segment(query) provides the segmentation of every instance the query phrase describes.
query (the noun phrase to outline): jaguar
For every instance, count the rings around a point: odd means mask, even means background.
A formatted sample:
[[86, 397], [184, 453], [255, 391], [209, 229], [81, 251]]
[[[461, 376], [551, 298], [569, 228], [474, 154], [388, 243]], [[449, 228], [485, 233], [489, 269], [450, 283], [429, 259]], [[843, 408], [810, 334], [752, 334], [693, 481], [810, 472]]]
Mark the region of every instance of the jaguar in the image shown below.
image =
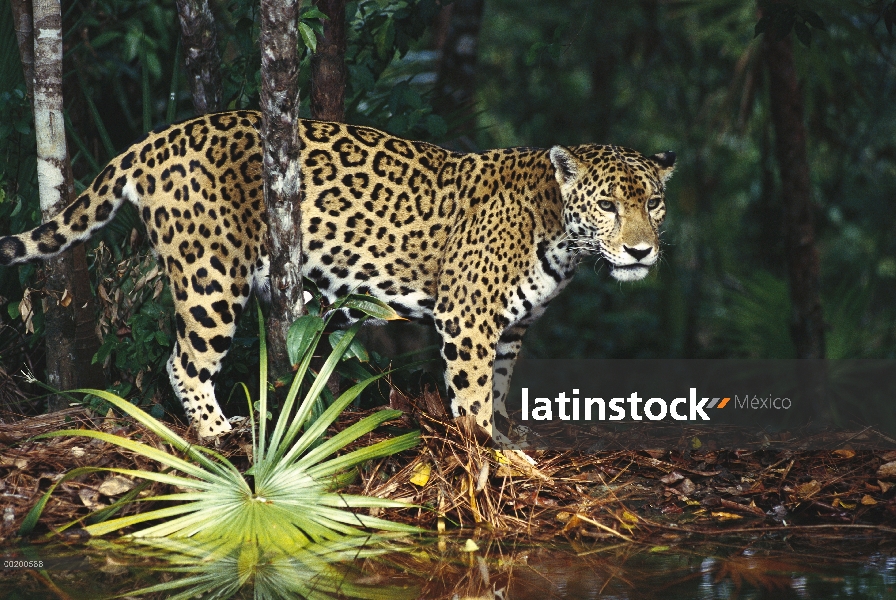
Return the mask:
[[[659, 228], [665, 216], [665, 187], [676, 163], [673, 151], [647, 156], [615, 145], [584, 145], [502, 149], [463, 154], [428, 143], [404, 139], [370, 127], [302, 119], [298, 125], [301, 143], [302, 271], [329, 302], [354, 291], [386, 301], [401, 317], [433, 324], [440, 337], [446, 387], [452, 413], [490, 431], [495, 418], [507, 419], [504, 399], [525, 331], [570, 280], [584, 256], [602, 255], [613, 278], [627, 282], [644, 278], [660, 256]], [[214, 380], [231, 345], [238, 319], [252, 293], [269, 298], [269, 259], [262, 177], [261, 113], [253, 111], [232, 111], [202, 116], [156, 130], [111, 161], [86, 190], [54, 218], [28, 232], [0, 238], [0, 265], [7, 266], [46, 259], [89, 237], [109, 222], [126, 201], [138, 208], [150, 244], [168, 278], [174, 300], [176, 338], [167, 368], [172, 387], [201, 438], [219, 436], [232, 428], [215, 399]]]

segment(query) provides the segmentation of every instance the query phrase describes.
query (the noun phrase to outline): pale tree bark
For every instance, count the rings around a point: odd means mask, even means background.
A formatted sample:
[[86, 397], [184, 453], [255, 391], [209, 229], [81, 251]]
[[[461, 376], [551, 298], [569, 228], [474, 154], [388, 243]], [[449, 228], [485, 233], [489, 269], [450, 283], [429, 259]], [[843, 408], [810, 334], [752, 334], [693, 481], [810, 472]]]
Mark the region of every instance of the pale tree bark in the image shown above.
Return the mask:
[[808, 161], [802, 92], [798, 82], [790, 37], [775, 40], [766, 35], [764, 42], [764, 56], [769, 75], [771, 115], [775, 133], [775, 149], [780, 172], [783, 203], [786, 256], [792, 311], [791, 335], [799, 358], [825, 358], [824, 322], [820, 297], [820, 261], [815, 239], [811, 186]]
[[221, 110], [223, 90], [220, 68], [221, 63], [217, 48], [215, 23], [207, 0], [176, 0], [181, 30], [181, 42], [184, 54], [185, 68], [191, 91], [195, 113], [199, 115]]
[[34, 48], [32, 7], [31, 0], [11, 0], [11, 6], [18, 47], [20, 54], [28, 97], [33, 100], [34, 92]]
[[271, 372], [277, 378], [287, 375], [290, 368], [286, 347], [286, 335], [291, 324], [302, 315], [304, 309], [301, 278], [300, 185], [300, 171], [299, 156], [301, 144], [297, 129], [299, 105], [298, 70], [298, 32], [299, 0], [262, 0], [260, 12], [261, 86], [260, 102], [263, 116], [264, 189], [268, 229], [267, 249], [270, 260], [271, 305], [267, 323]]
[[[62, 97], [62, 55], [61, 8], [59, 0], [35, 0], [33, 4], [34, 109], [37, 146], [37, 173], [42, 220], [46, 222], [58, 213], [74, 196], [71, 169], [66, 145]], [[46, 356], [49, 384], [62, 390], [93, 384], [97, 381], [98, 369], [90, 364], [96, 345], [90, 289], [84, 245], [78, 245], [47, 262], [44, 305]], [[50, 399], [49, 410], [57, 410], [67, 406], [63, 398]]]
[[346, 0], [318, 0], [317, 6], [328, 18], [323, 25], [323, 35], [318, 36], [317, 49], [311, 60], [311, 109], [312, 117], [319, 120], [344, 122], [344, 107], [347, 72], [345, 61], [346, 44], [345, 15]]

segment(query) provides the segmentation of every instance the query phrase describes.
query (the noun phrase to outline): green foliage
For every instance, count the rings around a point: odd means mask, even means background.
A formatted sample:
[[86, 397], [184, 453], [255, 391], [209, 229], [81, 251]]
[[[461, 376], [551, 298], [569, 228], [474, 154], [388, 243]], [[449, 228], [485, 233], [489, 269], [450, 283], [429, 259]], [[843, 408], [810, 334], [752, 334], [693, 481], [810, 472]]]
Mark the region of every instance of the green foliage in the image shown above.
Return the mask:
[[[534, 12], [521, 0], [496, 0], [486, 3], [480, 41], [478, 87], [480, 147], [569, 145], [586, 142], [613, 143], [647, 152], [677, 150], [676, 171], [669, 184], [663, 255], [654, 279], [622, 287], [589, 261], [528, 334], [522, 352], [535, 357], [719, 357], [743, 354], [731, 336], [747, 327], [726, 322], [749, 314], [732, 311], [732, 281], [749, 284], [758, 270], [786, 283], [786, 260], [781, 225], [783, 217], [760, 40], [753, 37], [758, 17], [756, 1], [601, 2], [546, 0]], [[800, 3], [792, 18], [812, 29], [821, 24], [804, 10], [819, 16], [825, 27], [825, 35], [814, 35], [810, 49], [795, 43], [794, 54], [804, 94], [809, 154], [822, 273], [822, 294], [832, 355], [892, 357], [896, 352], [895, 336], [883, 334], [896, 324], [889, 297], [896, 293], [893, 197], [896, 192], [896, 88], [893, 83], [894, 46], [879, 18], [889, 2], [864, 5], [817, 0]], [[756, 298], [765, 309], [766, 329], [778, 328], [772, 339], [787, 339], [790, 314], [780, 311], [789, 294], [785, 285], [778, 295]], [[834, 320], [843, 290], [873, 288], [853, 309], [862, 315]], [[787, 346], [768, 344], [774, 355], [787, 354]], [[742, 339], [743, 344], [757, 351], [756, 340]]]
[[426, 90], [412, 84], [414, 72], [412, 61], [404, 60], [413, 44], [423, 36], [439, 9], [437, 0], [419, 0], [384, 2], [380, 0], [360, 0], [347, 5], [348, 23], [346, 61], [349, 77], [346, 99], [346, 115], [349, 122], [378, 126], [398, 135], [437, 141], [447, 136], [447, 125], [443, 117], [432, 112], [431, 100]]
[[[85, 188], [108, 160], [144, 134], [147, 128], [191, 116], [190, 92], [178, 71], [177, 17], [173, 0], [150, 4], [137, 0], [90, 0], [70, 6], [63, 31], [68, 44], [64, 68], [72, 85], [66, 87], [67, 127], [77, 192]], [[394, 67], [426, 30], [436, 10], [435, 0], [415, 0], [407, 2], [354, 2], [349, 4], [349, 71], [363, 76], [349, 82], [349, 120], [393, 128], [396, 133], [436, 139], [447, 134], [446, 121], [434, 114], [423, 89], [408, 82], [417, 67], [407, 63]], [[112, 381], [108, 391], [130, 396], [136, 405], [180, 411], [166, 383], [165, 364], [172, 346], [172, 304], [167, 293], [143, 295], [121, 310], [114, 327], [106, 330], [95, 360], [104, 363]], [[8, 192], [0, 203], [0, 234], [25, 231], [41, 222], [34, 176], [32, 116], [23, 85], [0, 86], [0, 182]], [[258, 10], [256, 1], [234, 0], [216, 8], [226, 106], [257, 108], [259, 87]], [[95, 289], [121, 265], [146, 251], [140, 243], [143, 229], [139, 215], [127, 204], [91, 244], [95, 252], [110, 251], [112, 256], [96, 255], [91, 264]], [[236, 383], [253, 377], [255, 315], [247, 315], [242, 321], [229, 357], [216, 380], [218, 397], [227, 398]], [[326, 16], [312, 5], [303, 7], [300, 30], [305, 50], [301, 67], [304, 110], [307, 115], [309, 59]], [[34, 284], [35, 265], [0, 271], [0, 297], [10, 299], [5, 312], [15, 313], [24, 288]], [[370, 375], [357, 359], [367, 355], [357, 340], [352, 346], [353, 359], [339, 363], [341, 374]], [[117, 283], [123, 291], [111, 301], [101, 300], [104, 311], [119, 310], [112, 305], [127, 298], [142, 273], [130, 273]], [[4, 56], [2, 61], [12, 62], [11, 74], [22, 77], [17, 55]], [[40, 336], [42, 319], [37, 302], [34, 323]], [[105, 411], [104, 402], [97, 397], [90, 399], [95, 409]]]
[[759, 3], [762, 11], [762, 16], [755, 26], [754, 37], [765, 34], [776, 40], [783, 39], [792, 31], [800, 42], [807, 47], [811, 45], [812, 36], [811, 29], [826, 30], [825, 23], [816, 12], [806, 9], [801, 9], [796, 2], [775, 2], [766, 0]]
[[[154, 523], [129, 535], [135, 538], [173, 538], [258, 544], [259, 549], [275, 548], [287, 552], [315, 544], [339, 542], [347, 536], [369, 535], [368, 530], [414, 533], [420, 530], [345, 509], [407, 506], [394, 501], [335, 493], [331, 490], [343, 479], [343, 474], [361, 463], [405, 450], [418, 443], [419, 433], [413, 432], [337, 455], [345, 447], [383, 423], [400, 415], [400, 411], [382, 410], [363, 419], [325, 440], [325, 431], [362, 390], [381, 376], [371, 377], [351, 387], [315, 419], [310, 416], [325, 383], [363, 322], [363, 318], [344, 335], [300, 402], [299, 397], [321, 331], [291, 350], [294, 355], [302, 357], [292, 384], [270, 434], [267, 417], [267, 363], [264, 327], [260, 324], [260, 380], [257, 422], [254, 411], [250, 412], [253, 426], [252, 468], [244, 475], [220, 453], [187, 442], [160, 422], [119, 396], [99, 390], [75, 390], [99, 397], [129, 415], [171, 447], [173, 452], [109, 433], [90, 430], [68, 430], [49, 433], [45, 437], [70, 436], [89, 437], [130, 450], [165, 467], [163, 471], [89, 467], [75, 469], [53, 485], [29, 513], [20, 528], [20, 534], [31, 533], [56, 486], [72, 478], [98, 471], [107, 471], [173, 486], [176, 492], [140, 499], [144, 501], [173, 502], [172, 506], [112, 519], [107, 508], [101, 519], [84, 527], [93, 536], [105, 535], [126, 527]], [[380, 303], [377, 310], [389, 310]]]
[[884, 19], [885, 26], [888, 32], [892, 37], [893, 33], [893, 25], [896, 20], [896, 2], [891, 2], [886, 4], [882, 13], [883, 21]]
[[731, 356], [747, 358], [795, 358], [795, 350], [790, 335], [790, 325], [791, 305], [786, 281], [764, 271], [758, 271], [740, 281], [729, 280], [725, 292], [725, 309], [717, 315], [722, 342], [729, 350]]
[[[535, 10], [524, 0], [491, 0], [486, 3], [478, 56], [477, 125], [479, 147], [610, 142], [647, 151], [678, 150], [678, 169], [670, 183], [663, 263], [648, 281], [622, 286], [609, 280], [599, 263], [588, 263], [525, 340], [524, 353], [547, 357], [629, 357], [786, 355], [788, 324], [779, 186], [758, 31], [771, 35], [794, 35], [812, 46], [793, 46], [804, 97], [822, 274], [830, 356], [896, 356], [896, 313], [890, 300], [896, 292], [896, 216], [890, 208], [896, 189], [896, 92], [891, 31], [896, 2], [848, 4], [827, 0], [769, 3], [759, 18], [755, 1], [606, 2], [545, 0]], [[191, 116], [192, 106], [184, 77], [177, 77], [176, 11], [173, 0], [85, 0], [71, 5], [66, 20], [66, 100], [77, 187], [83, 190], [107, 159], [143, 134], [147, 117], [154, 126]], [[386, 128], [397, 134], [437, 141], [450, 137], [451, 117], [433, 112], [430, 93], [417, 75], [436, 69], [421, 53], [439, 4], [434, 0], [357, 0], [347, 3], [347, 121]], [[39, 221], [29, 109], [14, 51], [0, 53], [0, 233], [24, 231]], [[215, 5], [227, 107], [258, 107], [257, 1], [231, 0]], [[130, 387], [139, 405], [153, 405], [168, 388], [161, 383], [145, 395], [135, 381], [141, 371], [165, 381], [159, 362], [169, 350], [150, 329], [154, 309], [148, 306], [105, 337], [115, 381]], [[238, 381], [252, 376], [255, 316], [247, 313], [217, 386], [224, 398]], [[126, 208], [100, 236], [118, 262], [140, 249], [140, 217]], [[0, 295], [9, 300], [2, 313], [14, 315], [24, 287], [34, 284], [35, 266], [0, 270]], [[303, 14], [302, 111], [307, 116], [310, 45], [324, 18], [308, 2]], [[356, 380], [389, 360], [365, 350], [371, 361], [343, 360], [336, 369]], [[11, 22], [1, 23], [3, 48], [15, 48]], [[157, 321], [159, 331], [171, 331], [164, 318]], [[144, 301], [161, 308], [162, 296]]]
[[[444, 139], [449, 133], [444, 117], [434, 114], [428, 90], [411, 83], [422, 66], [403, 59], [423, 35], [439, 8], [437, 0], [414, 0], [394, 2], [384, 2], [377, 0], [361, 0], [347, 3], [347, 39], [346, 66], [349, 74], [346, 93], [346, 118], [348, 122], [375, 125], [398, 135], [435, 140]], [[228, 9], [222, 16], [231, 34], [224, 43], [232, 57], [223, 66], [226, 105], [230, 108], [257, 108], [260, 85], [258, 44], [257, 3], [249, 0], [237, 0], [228, 4]], [[310, 58], [316, 47], [316, 34], [322, 30], [323, 13], [313, 6], [303, 8], [299, 30], [304, 50], [299, 71], [302, 114], [309, 117], [308, 93], [310, 88]]]

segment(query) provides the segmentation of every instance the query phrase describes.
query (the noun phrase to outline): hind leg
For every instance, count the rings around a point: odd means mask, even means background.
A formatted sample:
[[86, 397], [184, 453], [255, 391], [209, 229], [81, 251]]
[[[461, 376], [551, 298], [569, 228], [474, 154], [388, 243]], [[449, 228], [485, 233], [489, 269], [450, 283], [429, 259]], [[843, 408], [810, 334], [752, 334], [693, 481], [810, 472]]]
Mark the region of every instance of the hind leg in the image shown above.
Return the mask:
[[184, 344], [179, 339], [175, 344], [174, 350], [167, 364], [167, 369], [172, 386], [183, 406], [192, 426], [195, 427], [200, 437], [214, 437], [230, 431], [231, 427], [216, 400], [214, 389], [214, 376], [220, 368], [220, 359], [223, 359], [223, 353], [216, 359], [212, 360], [218, 364], [210, 369], [206, 364], [211, 357], [202, 357], [201, 362], [193, 353], [188, 351], [190, 343]]
[[[232, 429], [215, 398], [214, 381], [229, 350], [236, 330], [236, 322], [248, 299], [248, 285], [244, 294], [227, 295], [210, 283], [205, 294], [184, 298], [180, 293], [179, 285], [174, 285], [177, 337], [175, 346], [167, 366], [172, 386], [191, 422], [201, 437], [217, 436]], [[198, 284], [193, 289], [200, 289]]]

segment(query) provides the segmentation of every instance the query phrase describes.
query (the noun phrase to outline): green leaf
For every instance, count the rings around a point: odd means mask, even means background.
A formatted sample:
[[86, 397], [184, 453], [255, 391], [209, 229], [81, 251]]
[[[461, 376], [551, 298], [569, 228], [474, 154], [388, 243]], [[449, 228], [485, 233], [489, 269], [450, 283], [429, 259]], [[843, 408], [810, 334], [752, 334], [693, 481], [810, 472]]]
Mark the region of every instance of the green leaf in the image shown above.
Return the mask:
[[[343, 355], [343, 359], [356, 358], [362, 362], [369, 362], [369, 355], [364, 347], [357, 339], [353, 339]], [[338, 344], [346, 334], [346, 331], [342, 330], [333, 331], [329, 336], [329, 340], [331, 347], [335, 349]]]
[[360, 463], [400, 452], [414, 447], [419, 442], [420, 432], [414, 431], [395, 438], [391, 438], [359, 449], [337, 457], [308, 469], [308, 475], [314, 477], [328, 474], [352, 467]]
[[96, 353], [92, 359], [92, 364], [103, 363], [119, 343], [117, 339], [114, 335], [109, 335]]
[[817, 29], [826, 30], [826, 26], [824, 22], [818, 14], [812, 11], [804, 10], [799, 12], [807, 24]]
[[312, 28], [307, 23], [299, 23], [299, 31], [304, 45], [312, 51], [310, 52], [316, 52], [317, 38]]
[[796, 36], [802, 44], [808, 47], [811, 45], [811, 41], [812, 37], [811, 30], [807, 27], [805, 23], [801, 22], [795, 22], [793, 26], [793, 30]]
[[315, 6], [311, 6], [302, 11], [301, 18], [302, 20], [321, 19], [330, 19], [326, 14], [322, 12]]
[[443, 138], [447, 135], [448, 129], [447, 123], [445, 121], [441, 116], [434, 114], [429, 114], [425, 120], [425, 126], [427, 130], [433, 138]]
[[790, 33], [794, 26], [795, 22], [795, 16], [782, 11], [781, 13], [776, 14], [769, 32], [773, 40], [780, 40], [786, 37]]
[[37, 523], [50, 497], [55, 490], [57, 486], [77, 477], [105, 470], [98, 467], [80, 467], [72, 470], [67, 473], [60, 479], [52, 484], [47, 491], [30, 510], [23, 521], [18, 531], [18, 535], [23, 536], [30, 534], [33, 530]]
[[287, 350], [290, 362], [294, 365], [301, 361], [308, 351], [312, 349], [317, 338], [324, 328], [324, 321], [321, 317], [313, 315], [304, 315], [297, 320], [291, 325], [287, 335]]
[[361, 381], [371, 377], [374, 375], [362, 366], [359, 362], [354, 360], [352, 361], [344, 361], [339, 363], [336, 368], [336, 372], [340, 375], [352, 381]]
[[373, 35], [376, 46], [378, 56], [383, 59], [387, 59], [391, 58], [395, 51], [393, 46], [395, 39], [395, 25], [393, 21], [389, 20], [384, 23]]
[[118, 41], [122, 36], [121, 32], [113, 31], [109, 31], [101, 33], [91, 40], [90, 44], [93, 49], [98, 49], [114, 41]]
[[351, 294], [346, 300], [342, 307], [358, 310], [371, 317], [376, 319], [387, 320], [405, 320], [387, 304], [371, 296], [356, 294]]
[[19, 308], [20, 302], [10, 302], [7, 306], [7, 311], [10, 317], [15, 320], [20, 318], [20, 313]]
[[546, 48], [548, 47], [548, 43], [539, 41], [533, 44], [529, 49], [524, 59], [526, 66], [533, 66], [536, 62], [540, 53]]

